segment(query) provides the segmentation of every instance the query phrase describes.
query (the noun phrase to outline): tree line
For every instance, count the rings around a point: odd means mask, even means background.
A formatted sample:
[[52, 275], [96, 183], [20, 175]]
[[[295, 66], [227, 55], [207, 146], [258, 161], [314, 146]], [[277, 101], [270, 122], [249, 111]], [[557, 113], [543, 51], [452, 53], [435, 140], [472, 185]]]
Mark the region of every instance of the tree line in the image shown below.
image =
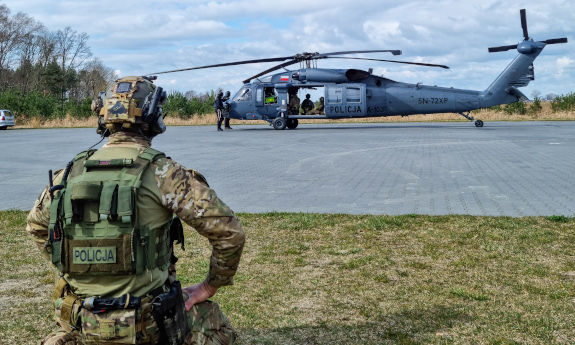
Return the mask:
[[90, 115], [90, 106], [94, 90], [103, 90], [115, 78], [113, 70], [94, 57], [87, 43], [89, 36], [85, 33], [78, 32], [69, 27], [55, 31], [50, 31], [41, 23], [21, 11], [13, 15], [8, 7], [2, 3], [0, 7], [0, 107], [12, 110], [16, 115], [24, 117], [41, 116], [48, 118], [70, 114], [74, 116], [84, 117]]
[[[111, 68], [104, 65], [98, 58], [94, 57], [88, 44], [89, 36], [83, 32], [78, 32], [69, 27], [55, 31], [50, 31], [41, 23], [22, 12], [13, 14], [5, 4], [0, 4], [0, 109], [9, 109], [19, 118], [28, 119], [32, 117], [40, 117], [48, 119], [69, 115], [82, 118], [91, 116], [91, 101], [98, 91], [105, 90], [118, 77]], [[195, 114], [213, 113], [213, 104], [215, 97], [215, 92], [200, 94], [190, 91], [183, 93], [175, 91], [170, 93], [165, 107], [167, 111], [185, 118]]]

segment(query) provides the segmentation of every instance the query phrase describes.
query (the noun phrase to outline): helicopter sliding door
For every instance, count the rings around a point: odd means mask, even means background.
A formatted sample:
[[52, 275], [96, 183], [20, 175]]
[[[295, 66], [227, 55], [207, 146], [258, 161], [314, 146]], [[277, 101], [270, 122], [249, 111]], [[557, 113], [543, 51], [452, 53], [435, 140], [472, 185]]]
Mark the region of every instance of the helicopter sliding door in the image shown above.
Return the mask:
[[273, 118], [277, 112], [278, 104], [278, 93], [273, 86], [261, 86], [257, 86], [256, 93], [256, 106], [259, 113], [263, 115], [274, 115]]
[[337, 84], [335, 85], [326, 85], [325, 90], [325, 113], [327, 117], [360, 117], [366, 115], [366, 93], [364, 84]]

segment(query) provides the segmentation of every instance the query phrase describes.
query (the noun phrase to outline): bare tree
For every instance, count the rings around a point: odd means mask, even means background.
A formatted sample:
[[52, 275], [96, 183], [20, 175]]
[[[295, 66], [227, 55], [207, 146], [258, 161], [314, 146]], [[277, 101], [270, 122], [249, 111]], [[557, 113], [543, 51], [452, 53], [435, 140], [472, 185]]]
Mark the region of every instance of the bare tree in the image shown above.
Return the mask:
[[187, 100], [192, 100], [192, 99], [197, 97], [197, 93], [193, 90], [190, 90], [185, 93], [185, 96]]
[[107, 67], [98, 59], [96, 58], [91, 60], [85, 64], [83, 69], [79, 71], [77, 79], [78, 79], [77, 83], [71, 91], [71, 96], [79, 100], [82, 100], [94, 95], [99, 91], [106, 90], [109, 84], [111, 84], [116, 78], [113, 69]]
[[86, 33], [79, 33], [67, 26], [64, 30], [58, 30], [55, 35], [55, 54], [61, 69], [64, 76], [61, 87], [62, 97], [62, 102], [66, 98], [66, 94], [70, 88], [77, 80], [76, 72], [92, 55], [91, 50], [87, 44], [87, 41], [89, 37]]
[[35, 34], [41, 30], [43, 26], [27, 15], [19, 11], [15, 16], [10, 16], [10, 11], [6, 5], [2, 4], [0, 7], [0, 73], [4, 70], [10, 68], [13, 61], [27, 41]]
[[535, 99], [540, 99], [540, 97], [542, 93], [538, 90], [533, 90], [531, 93], [532, 97]]

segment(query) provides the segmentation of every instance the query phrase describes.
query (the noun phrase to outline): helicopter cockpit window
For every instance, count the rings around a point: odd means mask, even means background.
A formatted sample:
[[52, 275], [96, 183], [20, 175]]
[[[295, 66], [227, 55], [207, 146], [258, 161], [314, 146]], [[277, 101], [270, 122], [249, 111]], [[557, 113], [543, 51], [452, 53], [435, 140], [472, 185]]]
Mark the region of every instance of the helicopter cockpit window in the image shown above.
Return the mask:
[[356, 87], [347, 87], [346, 90], [346, 102], [349, 103], [360, 103], [361, 101], [360, 92], [360, 88]]
[[274, 87], [264, 87], [265, 100], [265, 104], [276, 104], [277, 102], [277, 92]]
[[130, 91], [131, 87], [132, 84], [129, 82], [121, 82], [117, 84], [116, 89], [116, 93], [126, 93]]
[[234, 100], [238, 102], [244, 102], [251, 101], [252, 99], [252, 95], [251, 88], [249, 87], [245, 87], [241, 89]]
[[329, 86], [331, 87], [327, 87], [327, 103], [331, 104], [338, 103], [342, 103], [342, 87], [340, 86]]

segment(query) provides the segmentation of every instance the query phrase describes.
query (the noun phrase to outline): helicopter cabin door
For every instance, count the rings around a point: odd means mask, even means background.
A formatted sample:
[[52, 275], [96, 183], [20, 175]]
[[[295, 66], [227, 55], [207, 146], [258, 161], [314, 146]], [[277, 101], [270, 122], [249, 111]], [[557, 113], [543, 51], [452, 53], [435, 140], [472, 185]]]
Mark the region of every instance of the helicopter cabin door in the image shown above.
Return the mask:
[[325, 114], [329, 117], [359, 117], [366, 116], [366, 93], [364, 84], [338, 84], [336, 85], [326, 85], [325, 94]]
[[256, 105], [260, 114], [265, 115], [274, 115], [277, 113], [278, 101], [278, 96], [277, 92], [273, 86], [261, 85], [257, 87], [256, 94]]

